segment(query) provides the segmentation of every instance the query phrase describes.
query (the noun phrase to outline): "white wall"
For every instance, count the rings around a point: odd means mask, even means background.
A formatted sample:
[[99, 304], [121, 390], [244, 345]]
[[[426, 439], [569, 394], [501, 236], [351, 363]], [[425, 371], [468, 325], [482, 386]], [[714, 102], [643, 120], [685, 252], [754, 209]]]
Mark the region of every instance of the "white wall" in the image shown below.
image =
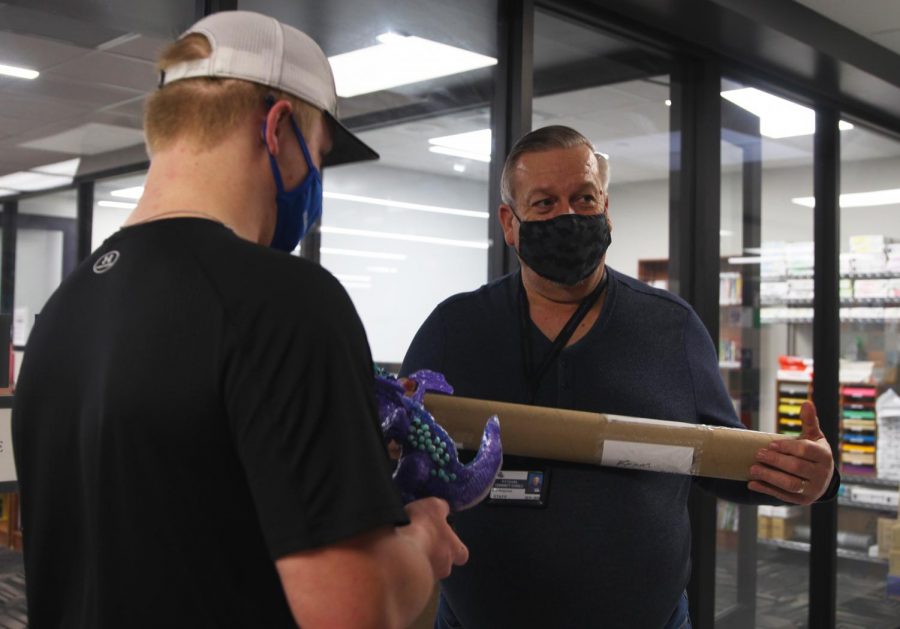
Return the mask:
[[[321, 263], [344, 282], [365, 326], [375, 361], [400, 363], [414, 334], [436, 305], [450, 295], [479, 288], [487, 279], [487, 249], [488, 219], [427, 212], [373, 204], [326, 198], [324, 206]], [[352, 194], [386, 200], [487, 213], [488, 193], [486, 183], [457, 177], [443, 176], [375, 164], [363, 164], [327, 170], [324, 181], [326, 193]], [[404, 256], [403, 261], [330, 254], [331, 248]], [[478, 244], [480, 248], [455, 246], [451, 244], [411, 242], [403, 240], [404, 236], [434, 238]], [[389, 238], [328, 233], [329, 228], [351, 229], [393, 235]]]
[[96, 250], [106, 239], [118, 230], [133, 210], [129, 209], [99, 207], [95, 204], [93, 216], [92, 237], [92, 251]]
[[[614, 178], [610, 185], [609, 215], [613, 226], [612, 241], [607, 258], [607, 263], [613, 268], [633, 277], [637, 277], [639, 259], [668, 259], [669, 199], [669, 180], [662, 180], [623, 184], [616, 184]], [[613, 178], [615, 175], [615, 167], [613, 163]]]
[[26, 335], [33, 323], [35, 314], [39, 313], [50, 296], [60, 284], [62, 276], [63, 232], [42, 230], [18, 229], [16, 246], [16, 275], [14, 305], [15, 309], [28, 308]]

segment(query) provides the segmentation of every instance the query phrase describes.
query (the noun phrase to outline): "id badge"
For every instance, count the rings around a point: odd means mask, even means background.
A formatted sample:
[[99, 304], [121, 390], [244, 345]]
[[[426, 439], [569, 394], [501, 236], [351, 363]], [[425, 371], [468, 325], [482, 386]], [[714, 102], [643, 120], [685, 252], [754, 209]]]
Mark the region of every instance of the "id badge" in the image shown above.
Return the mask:
[[549, 482], [549, 469], [539, 470], [500, 470], [488, 497], [488, 504], [503, 506], [530, 507], [543, 507], [547, 505]]

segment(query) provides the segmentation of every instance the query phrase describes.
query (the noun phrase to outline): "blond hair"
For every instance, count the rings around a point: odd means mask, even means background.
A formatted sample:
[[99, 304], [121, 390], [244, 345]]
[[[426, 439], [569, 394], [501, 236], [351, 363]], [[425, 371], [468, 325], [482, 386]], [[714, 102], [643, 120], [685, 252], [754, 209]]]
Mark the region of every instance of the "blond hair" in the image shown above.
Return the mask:
[[[307, 138], [322, 113], [317, 108], [289, 94], [257, 83], [236, 79], [200, 77], [180, 80], [162, 87], [150, 95], [145, 103], [144, 128], [149, 152], [167, 149], [177, 138], [188, 137], [202, 149], [213, 148], [231, 134], [250, 112], [264, 111], [265, 100], [268, 96], [289, 101], [293, 105], [294, 115], [302, 132]], [[163, 51], [157, 63], [157, 68], [161, 73], [176, 64], [208, 57], [211, 53], [211, 45], [205, 36], [193, 33], [175, 42]]]

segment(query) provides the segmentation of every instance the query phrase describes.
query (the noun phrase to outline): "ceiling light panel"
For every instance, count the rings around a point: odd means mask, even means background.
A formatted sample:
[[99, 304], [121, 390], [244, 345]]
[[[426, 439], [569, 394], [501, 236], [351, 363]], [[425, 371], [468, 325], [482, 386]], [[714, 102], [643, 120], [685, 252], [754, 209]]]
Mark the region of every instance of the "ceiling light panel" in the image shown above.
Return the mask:
[[38, 77], [40, 73], [35, 70], [10, 65], [0, 64], [0, 75], [30, 80], [32, 80]]
[[433, 153], [445, 155], [483, 162], [490, 162], [491, 158], [489, 154], [472, 153], [472, 152], [440, 146], [430, 146], [429, 151]]
[[385, 33], [378, 37], [379, 43], [373, 46], [330, 57], [338, 96], [347, 98], [491, 66], [498, 62], [495, 58], [418, 37]]
[[[815, 114], [814, 110], [755, 88], [742, 88], [720, 92], [721, 96], [760, 118], [760, 132], [763, 136], [776, 139], [808, 135], [815, 133]], [[839, 126], [840, 130], [847, 130], [852, 129], [853, 125], [845, 121], [840, 121]]]
[[77, 173], [78, 168], [80, 164], [80, 158], [76, 158], [63, 161], [31, 168], [30, 170], [44, 174], [59, 175], [70, 177], [74, 177]]
[[109, 191], [111, 196], [120, 198], [133, 199], [135, 200], [140, 199], [143, 194], [144, 188], [143, 186], [135, 186], [131, 187]]
[[407, 255], [405, 254], [360, 250], [339, 248], [327, 247], [320, 247], [320, 254], [368, 258], [389, 260], [402, 261], [407, 259]]
[[68, 185], [72, 183], [72, 177], [68, 177], [59, 175], [50, 175], [27, 171], [22, 171], [0, 177], [0, 188], [5, 189], [11, 189], [20, 192], [42, 190]]
[[[900, 204], [900, 189], [888, 189], [884, 190], [841, 194], [839, 203], [841, 208], [858, 207], [867, 207]], [[815, 197], [798, 197], [792, 199], [792, 202], [798, 205], [811, 208], [815, 207]]]
[[492, 136], [490, 128], [432, 138], [428, 140], [430, 145], [429, 149], [433, 152], [463, 157], [489, 162], [491, 157], [492, 147]]
[[98, 207], [121, 209], [133, 209], [136, 207], [136, 203], [102, 200], [97, 203]]
[[383, 239], [438, 245], [487, 250], [489, 241], [479, 241], [452, 239], [391, 232], [386, 232], [327, 226], [321, 226], [320, 231], [324, 234], [335, 234], [351, 236], [357, 236], [376, 239]]
[[332, 199], [387, 207], [391, 208], [468, 217], [486, 219], [490, 216], [487, 212], [422, 204], [358, 195], [326, 191], [322, 194], [325, 199]]

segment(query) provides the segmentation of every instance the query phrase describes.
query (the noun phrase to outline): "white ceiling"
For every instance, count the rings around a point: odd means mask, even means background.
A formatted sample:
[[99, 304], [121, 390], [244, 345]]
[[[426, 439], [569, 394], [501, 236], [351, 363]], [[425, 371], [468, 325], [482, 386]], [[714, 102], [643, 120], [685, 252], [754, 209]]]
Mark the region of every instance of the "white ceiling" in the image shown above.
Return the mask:
[[142, 101], [156, 83], [153, 60], [164, 41], [137, 35], [120, 36], [91, 48], [44, 37], [0, 30], [0, 63], [25, 67], [40, 71], [40, 76], [32, 81], [9, 78], [0, 78], [0, 174], [5, 174], [83, 155], [89, 155], [142, 143]]
[[794, 0], [799, 3], [850, 29], [882, 46], [900, 54], [900, 1], [896, 0]]
[[[42, 72], [37, 80], [0, 79], [0, 175], [85, 155], [141, 144], [142, 103], [146, 94], [156, 87], [153, 60], [166, 41], [158, 37], [118, 31], [104, 31], [89, 42], [71, 28], [51, 28], [53, 21], [64, 19], [53, 14], [30, 11], [28, 21], [16, 20], [16, 32], [5, 30], [11, 22], [0, 21], [0, 63], [25, 66]], [[639, 80], [536, 98], [534, 105], [534, 125], [567, 124], [576, 127], [597, 143], [598, 149], [611, 155], [615, 183], [665, 178], [668, 172], [669, 112], [663, 101], [670, 96], [666, 76], [651, 80]], [[488, 164], [429, 153], [428, 138], [489, 127], [489, 112], [484, 108], [364, 132], [363, 137], [379, 151], [386, 165], [481, 180], [487, 180]], [[798, 0], [803, 4], [900, 54], [900, 0]], [[900, 155], [900, 146], [858, 129], [843, 133], [845, 159], [863, 159]], [[768, 166], [811, 163], [811, 138], [765, 142], [764, 155]], [[552, 36], [539, 20], [535, 36], [544, 38], [543, 48], [536, 41], [536, 50], [566, 56], [561, 42], [575, 41]], [[592, 42], [613, 54], [619, 50], [608, 37], [592, 33]], [[583, 26], [569, 24], [572, 35], [589, 33]], [[39, 15], [41, 28], [23, 29], [22, 25], [34, 24]], [[17, 10], [0, 2], [0, 13]], [[465, 165], [465, 173], [453, 171], [454, 164]], [[54, 33], [53, 38], [34, 33]]]

